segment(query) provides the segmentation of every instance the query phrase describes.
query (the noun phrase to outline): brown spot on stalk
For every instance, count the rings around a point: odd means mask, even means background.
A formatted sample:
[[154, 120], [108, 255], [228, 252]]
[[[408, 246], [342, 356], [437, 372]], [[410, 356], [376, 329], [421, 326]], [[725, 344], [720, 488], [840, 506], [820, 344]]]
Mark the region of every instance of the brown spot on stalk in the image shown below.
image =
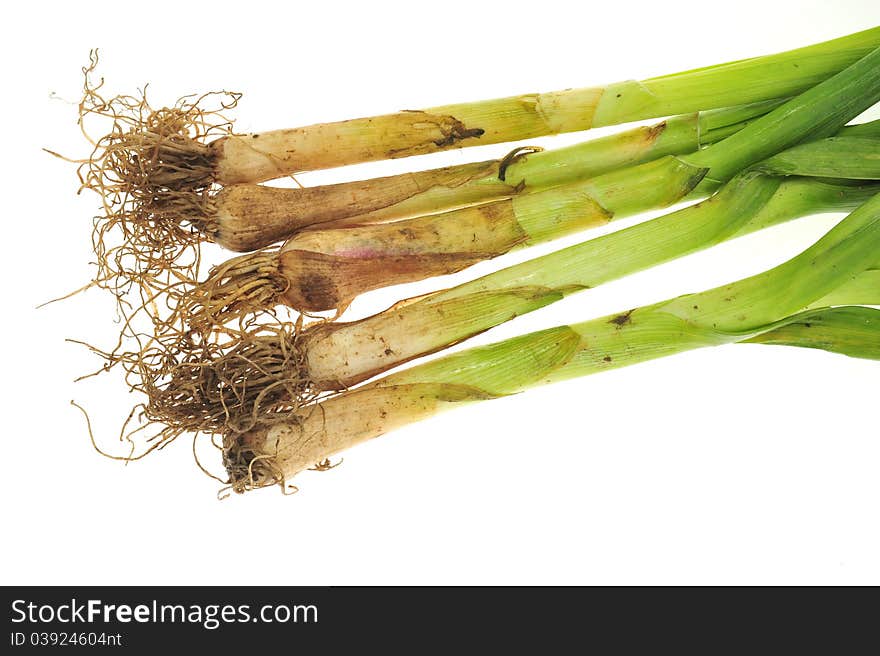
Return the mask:
[[496, 254], [490, 253], [435, 253], [396, 255], [379, 255], [361, 258], [349, 258], [328, 254], [294, 250], [287, 250], [281, 253], [280, 273], [289, 283], [287, 289], [280, 295], [280, 299], [289, 306], [301, 311], [316, 312], [346, 308], [358, 295], [374, 289], [456, 272]]
[[[420, 110], [404, 110], [406, 111], [380, 118], [386, 122], [397, 125], [397, 130], [402, 129], [400, 123], [407, 122], [414, 133], [411, 139], [403, 138], [404, 143], [410, 139], [411, 143], [394, 148], [390, 148], [383, 154], [390, 158], [397, 158], [426, 153], [441, 149], [446, 149], [454, 146], [467, 139], [479, 138], [485, 133], [485, 129], [477, 127], [473, 128], [468, 127], [460, 120], [453, 116], [434, 114]], [[439, 133], [438, 137], [423, 140], [422, 131], [426, 126]]]
[[667, 123], [665, 120], [651, 126], [647, 128], [647, 141], [652, 143], [658, 139], [667, 128]]
[[295, 282], [291, 284], [291, 289], [297, 290], [304, 302], [297, 305], [303, 309], [319, 310], [336, 309], [340, 296], [339, 291], [331, 277], [316, 272], [314, 273], [307, 273], [298, 277]]
[[478, 138], [484, 134], [485, 130], [481, 128], [468, 128], [460, 121], [452, 117], [446, 117], [452, 121], [451, 127], [443, 126], [444, 136], [440, 139], [433, 141], [438, 148], [447, 148], [465, 139], [472, 138]]
[[631, 316], [634, 311], [633, 309], [612, 318], [609, 323], [616, 325], [618, 327], [622, 327], [627, 324], [631, 322]]

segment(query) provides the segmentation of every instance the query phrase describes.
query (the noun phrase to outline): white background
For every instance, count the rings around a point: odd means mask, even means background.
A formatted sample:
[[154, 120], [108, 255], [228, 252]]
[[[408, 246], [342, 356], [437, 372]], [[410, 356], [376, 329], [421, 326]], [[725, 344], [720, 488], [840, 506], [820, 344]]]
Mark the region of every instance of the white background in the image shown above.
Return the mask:
[[[114, 377], [74, 385], [71, 379], [100, 363], [66, 336], [109, 345], [115, 328], [110, 301], [96, 290], [37, 311], [34, 306], [90, 280], [90, 218], [98, 207], [94, 194], [77, 197], [73, 167], [40, 151], [45, 146], [76, 157], [89, 152], [74, 123], [81, 68], [91, 47], [102, 47], [101, 73], [115, 94], [149, 83], [157, 105], [185, 93], [224, 88], [247, 92], [236, 116], [241, 131], [270, 129], [452, 102], [646, 77], [805, 45], [880, 24], [880, 6], [872, 0], [802, 2], [539, 2], [223, 3], [23, 3], [8, 11], [2, 30], [4, 219], [2, 361], [3, 489], [0, 582], [8, 584], [375, 584], [880, 583], [880, 442], [877, 429], [878, 363], [786, 348], [737, 345], [682, 355], [451, 412], [351, 450], [340, 468], [299, 476], [300, 494], [286, 498], [274, 489], [218, 502], [218, 484], [198, 472], [185, 438], [144, 461], [125, 466], [95, 454], [72, 398], [88, 407], [101, 445], [121, 451], [114, 432], [134, 400]], [[767, 268], [797, 253], [840, 217], [826, 216], [796, 222], [568, 299], [474, 340], [483, 343], [533, 329], [596, 316], [729, 281]], [[302, 176], [306, 185], [503, 155], [508, 145]], [[449, 278], [367, 295], [352, 308], [351, 318], [378, 311], [396, 300], [557, 248], [559, 241]], [[579, 135], [533, 141], [551, 147], [583, 138]]]

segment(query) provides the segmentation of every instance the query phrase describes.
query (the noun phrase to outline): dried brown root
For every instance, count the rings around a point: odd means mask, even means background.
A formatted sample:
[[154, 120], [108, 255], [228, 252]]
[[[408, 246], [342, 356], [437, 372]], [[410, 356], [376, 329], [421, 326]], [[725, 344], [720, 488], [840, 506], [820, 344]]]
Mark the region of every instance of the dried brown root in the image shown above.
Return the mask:
[[[223, 115], [237, 104], [241, 94], [224, 91], [180, 98], [173, 106], [154, 109], [149, 105], [145, 88], [138, 96], [124, 95], [106, 98], [100, 94], [105, 80], [93, 81], [92, 76], [98, 63], [97, 51], [93, 51], [84, 73], [83, 98], [79, 106], [79, 125], [94, 147], [90, 157], [78, 167], [81, 187], [95, 192], [101, 197], [103, 210], [94, 220], [93, 240], [97, 263], [99, 284], [121, 294], [133, 283], [158, 288], [178, 281], [196, 279], [200, 254], [199, 243], [210, 239], [216, 228], [212, 198], [214, 192], [215, 150], [209, 142], [215, 137], [232, 134], [232, 122]], [[86, 123], [101, 119], [104, 136], [93, 140]]]
[[[139, 308], [127, 310], [117, 344], [108, 352], [82, 343], [103, 359], [103, 365], [95, 374], [121, 368], [128, 389], [145, 399], [137, 404], [120, 430], [120, 442], [128, 445], [126, 459], [160, 448], [184, 434], [215, 436], [245, 431], [279, 421], [314, 398], [313, 385], [305, 373], [300, 336], [301, 324], [283, 325], [276, 321], [268, 322], [265, 312], [242, 317], [237, 327], [206, 323], [203, 330], [192, 329], [183, 319], [190, 286], [182, 283], [155, 296], [141, 295]], [[145, 308], [165, 302], [166, 307]]]
[[[125, 352], [119, 349], [110, 353], [94, 350], [105, 360], [105, 368], [121, 367], [130, 390], [144, 397], [145, 401], [136, 405], [120, 431], [119, 441], [127, 446], [126, 454], [116, 459], [135, 460], [163, 447], [184, 434], [208, 435], [223, 455], [230, 489], [238, 492], [280, 483], [289, 491], [263, 439], [258, 448], [249, 448], [248, 435], [266, 435], [269, 429], [279, 424], [294, 425], [322, 409], [315, 401], [336, 395], [338, 387], [315, 382], [311, 378], [306, 357], [311, 330], [303, 330], [300, 324], [270, 324], [254, 321], [241, 329], [217, 328], [207, 335], [191, 330], [179, 330], [170, 325], [162, 326], [159, 335], [130, 333], [138, 348]], [[325, 470], [335, 466], [317, 457], [313, 468]], [[222, 444], [215, 443], [213, 438], [222, 438]]]
[[289, 282], [279, 269], [278, 248], [274, 247], [233, 258], [213, 268], [206, 279], [180, 296], [176, 306], [173, 321], [206, 335], [216, 328], [235, 320], [241, 321], [250, 316], [259, 316], [271, 312], [289, 286]]
[[185, 433], [200, 433], [210, 435], [234, 435], [272, 425], [281, 421], [289, 422], [303, 406], [313, 401], [317, 395], [305, 371], [298, 326], [276, 325], [257, 325], [243, 331], [226, 330], [207, 339], [194, 332], [165, 333], [160, 340], [144, 334], [140, 348], [126, 352], [105, 353], [92, 349], [106, 360], [105, 369], [116, 366], [123, 368], [129, 389], [144, 396], [146, 400], [134, 408], [119, 437], [130, 446], [130, 453], [145, 453], [165, 445]]
[[[284, 327], [261, 328], [254, 333], [236, 335], [231, 347], [224, 348], [214, 345], [205, 352], [178, 362], [159, 384], [150, 390], [148, 407], [154, 419], [179, 424], [189, 422], [190, 430], [216, 433], [225, 432], [240, 433], [288, 419], [291, 414], [313, 398], [309, 382], [304, 374], [297, 334]], [[190, 422], [191, 418], [198, 418], [195, 423]]]

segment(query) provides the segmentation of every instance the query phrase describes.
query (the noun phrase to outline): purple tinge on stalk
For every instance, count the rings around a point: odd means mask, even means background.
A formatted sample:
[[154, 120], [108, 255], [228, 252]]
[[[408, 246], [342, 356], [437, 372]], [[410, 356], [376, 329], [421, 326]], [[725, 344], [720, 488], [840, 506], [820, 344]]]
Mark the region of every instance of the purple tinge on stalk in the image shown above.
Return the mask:
[[291, 307], [306, 311], [321, 311], [345, 308], [357, 295], [376, 288], [414, 281], [459, 271], [480, 261], [501, 255], [526, 240], [527, 236], [517, 221], [510, 200], [457, 210], [453, 221], [448, 215], [427, 216], [402, 223], [304, 232], [289, 240], [279, 252], [279, 271], [289, 284], [279, 300]]

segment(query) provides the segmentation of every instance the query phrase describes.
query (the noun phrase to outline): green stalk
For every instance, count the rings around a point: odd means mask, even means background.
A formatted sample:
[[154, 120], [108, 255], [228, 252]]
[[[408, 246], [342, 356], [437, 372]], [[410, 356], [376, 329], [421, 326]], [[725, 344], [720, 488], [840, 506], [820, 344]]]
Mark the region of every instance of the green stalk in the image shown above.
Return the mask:
[[692, 165], [712, 169], [708, 175], [711, 180], [724, 181], [742, 169], [807, 139], [828, 137], [839, 131], [846, 122], [880, 100], [880, 49], [874, 51], [828, 80], [810, 89], [755, 121], [744, 130], [700, 152], [681, 158]]
[[843, 284], [811, 307], [842, 305], [850, 305], [854, 303], [853, 299], [858, 299], [858, 304], [880, 306], [880, 255], [877, 260], [871, 268], [861, 273], [855, 278]]
[[819, 349], [865, 359], [880, 359], [880, 309], [862, 307], [842, 306], [799, 318], [768, 332], [745, 341], [749, 343], [794, 346]]
[[626, 81], [595, 88], [580, 88], [464, 103], [257, 134], [226, 138], [211, 145], [216, 160], [214, 178], [221, 184], [263, 181], [293, 173], [390, 158], [397, 158], [462, 147], [514, 141], [620, 123], [769, 100], [798, 94], [837, 73], [880, 45], [880, 29], [874, 28], [830, 41], [774, 55], [752, 58], [639, 81]]
[[515, 187], [523, 185], [533, 188], [558, 186], [598, 176], [611, 171], [658, 159], [663, 156], [691, 153], [705, 146], [718, 142], [739, 131], [751, 122], [785, 102], [780, 99], [753, 104], [672, 117], [656, 125], [634, 129], [562, 148], [538, 152], [513, 161], [504, 171], [504, 181]]
[[226, 463], [234, 489], [238, 491], [289, 480], [292, 476], [352, 446], [455, 405], [517, 393], [538, 385], [569, 379], [695, 349], [750, 340], [793, 323], [805, 324], [815, 320], [827, 321], [827, 308], [801, 311], [873, 265], [880, 250], [880, 194], [856, 210], [803, 253], [766, 272], [727, 285], [585, 322], [548, 329], [450, 355], [403, 371], [321, 402], [317, 408], [301, 412], [295, 420], [231, 437], [226, 440]]
[[868, 122], [846, 126], [839, 132], [837, 136], [846, 137], [853, 137], [876, 138], [880, 137], [880, 121], [875, 120]]
[[416, 299], [359, 321], [319, 325], [299, 338], [309, 376], [320, 387], [356, 384], [403, 362], [445, 348], [513, 318], [561, 300], [569, 294], [588, 289], [732, 239], [795, 218], [816, 213], [853, 210], [880, 191], [880, 183], [865, 184], [805, 178], [784, 178], [748, 171], [736, 177], [712, 197], [696, 205], [486, 275], [475, 280]]
[[781, 99], [743, 106], [676, 116], [651, 126], [638, 127], [563, 148], [548, 150], [517, 148], [504, 158], [364, 180], [312, 187], [285, 189], [252, 184], [230, 185], [219, 191], [207, 205], [200, 200], [191, 204], [195, 215], [187, 216], [175, 205], [173, 219], [204, 227], [206, 237], [231, 250], [246, 252], [269, 246], [309, 227], [338, 227], [389, 222], [503, 199], [596, 176], [670, 155], [690, 153], [739, 131], [751, 121], [781, 104]]
[[[518, 338], [487, 347], [495, 356], [485, 358], [483, 348], [472, 349], [391, 375], [375, 385], [408, 384], [441, 380], [455, 372], [456, 384], [474, 385], [492, 395], [514, 393], [533, 384], [583, 375], [594, 370], [641, 361], [652, 353], [676, 352], [702, 345], [714, 345], [754, 337], [775, 327], [776, 322], [809, 306], [874, 266], [880, 252], [880, 195], [875, 195], [804, 252], [767, 272], [696, 294], [691, 294], [612, 316], [536, 334], [558, 331], [578, 335], [577, 348], [567, 357], [552, 362], [533, 357], [528, 367], [538, 366], [543, 370], [539, 379], [522, 375], [514, 364], [507, 373], [496, 355], [506, 354], [505, 358], [522, 359], [522, 345], [501, 346], [524, 338]], [[650, 335], [658, 331], [677, 338], [650, 341], [646, 350], [639, 348], [639, 335]], [[536, 343], [544, 344], [546, 337], [536, 338]], [[552, 338], [558, 345], [566, 342]]]
[[[318, 323], [297, 335], [292, 345], [270, 339], [262, 345], [273, 361], [281, 351], [293, 352], [300, 382], [307, 395], [316, 390], [337, 390], [354, 385], [410, 360], [441, 350], [500, 324], [553, 303], [570, 295], [772, 225], [815, 213], [851, 211], [880, 191], [880, 184], [815, 178], [772, 176], [755, 170], [738, 175], [709, 199], [655, 219], [487, 274], [477, 279], [395, 305], [385, 311], [357, 321]], [[856, 297], [868, 302], [877, 297], [880, 287], [863, 275], [851, 285], [861, 284]], [[250, 401], [236, 397], [217, 399], [218, 408], [240, 407], [246, 415], [251, 413]], [[238, 356], [234, 348], [223, 352], [242, 364], [255, 360], [252, 356]], [[253, 373], [241, 372], [241, 380], [250, 379], [249, 391], [259, 393]], [[852, 165], [850, 157], [841, 157], [840, 168]], [[284, 380], [287, 369], [282, 367], [278, 376]], [[173, 384], [167, 392], [173, 397], [177, 386]], [[212, 368], [217, 366], [211, 354]]]
[[[880, 140], [876, 137], [862, 137], [842, 136], [801, 145], [772, 157], [761, 164], [760, 170], [774, 174], [825, 177], [842, 174], [849, 179], [880, 179]], [[843, 160], [848, 161], [850, 165], [842, 169], [838, 164]]]
[[[846, 69], [755, 120], [731, 136], [694, 154], [669, 156], [579, 182], [476, 207], [384, 225], [309, 231], [290, 238], [278, 254], [277, 270], [266, 285], [283, 293], [269, 293], [268, 298], [302, 311], [320, 311], [344, 308], [358, 295], [372, 289], [458, 271], [481, 260], [606, 223], [620, 217], [672, 204], [689, 196], [694, 190], [706, 194], [741, 170], [809, 138], [817, 139], [837, 132], [849, 121], [880, 99], [880, 47]], [[206, 286], [240, 297], [234, 280], [222, 286], [210, 279]], [[227, 306], [222, 298], [211, 299], [211, 306]], [[253, 286], [252, 279], [243, 279], [240, 285]]]
[[[212, 239], [234, 250], [251, 250], [288, 236], [304, 226], [377, 210], [395, 202], [393, 192], [401, 192], [404, 199], [427, 187], [400, 181], [365, 181], [353, 187], [364, 195], [351, 213], [342, 189], [313, 190], [296, 196], [285, 211], [259, 186], [215, 196], [216, 185], [254, 184], [300, 172], [476, 145], [512, 141], [647, 118], [683, 114], [789, 97], [825, 80], [880, 46], [880, 27], [855, 34], [776, 55], [754, 58], [637, 82], [628, 81], [597, 88], [524, 95], [260, 133], [232, 134], [226, 113], [238, 100], [237, 94], [228, 94], [217, 109], [203, 106], [208, 96], [181, 98], [173, 109], [152, 110], [144, 97], [138, 102], [130, 96], [105, 99], [95, 92], [102, 82], [90, 80], [98, 59], [85, 69], [85, 95], [80, 112], [107, 118], [113, 125], [78, 172], [84, 188], [96, 191], [102, 198], [102, 219], [95, 228], [98, 279], [115, 281], [116, 288], [132, 282], [155, 290], [198, 275], [199, 258], [189, 258], [193, 245]], [[327, 208], [298, 216], [304, 206]], [[442, 172], [437, 184], [456, 183]], [[496, 245], [483, 256], [497, 254], [504, 245]], [[157, 247], [156, 233], [162, 233], [161, 247]], [[209, 141], [213, 134], [227, 135]]]
[[[209, 345], [179, 354], [181, 365], [169, 374], [164, 368], [154, 374], [139, 367], [133, 373], [146, 381], [140, 388], [148, 391], [147, 415], [180, 431], [197, 430], [220, 431], [234, 426], [239, 432], [276, 419], [280, 410], [312, 398], [318, 392], [346, 389], [408, 361], [448, 347], [520, 315], [531, 312], [577, 292], [743, 234], [813, 212], [851, 210], [880, 192], [880, 185], [807, 178], [782, 178], [750, 171], [735, 178], [710, 199], [671, 214], [488, 275], [456, 287], [406, 301], [361, 321], [317, 323], [300, 332], [281, 328], [245, 333], [220, 349]], [[880, 303], [880, 266], [840, 286], [820, 301], [824, 304]], [[163, 349], [161, 362], [168, 362]], [[202, 418], [193, 426], [193, 417]]]

